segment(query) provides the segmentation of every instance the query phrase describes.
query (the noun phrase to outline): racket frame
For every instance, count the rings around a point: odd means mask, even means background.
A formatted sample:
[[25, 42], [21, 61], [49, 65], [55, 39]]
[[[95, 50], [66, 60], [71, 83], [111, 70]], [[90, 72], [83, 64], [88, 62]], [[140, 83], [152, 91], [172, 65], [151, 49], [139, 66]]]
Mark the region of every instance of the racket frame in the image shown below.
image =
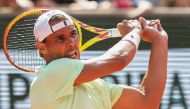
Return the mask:
[[[79, 20], [76, 19], [71, 16], [72, 19], [79, 33], [80, 39], [80, 43], [79, 48], [80, 46], [80, 52], [84, 51], [86, 49], [90, 46], [100, 41], [111, 37], [115, 37], [115, 36], [111, 36], [110, 35], [110, 30], [114, 30], [112, 29], [106, 29], [98, 28], [91, 26], [79, 21]], [[11, 58], [9, 55], [7, 47], [7, 41], [9, 33], [11, 29], [14, 25], [15, 24], [21, 19], [29, 15], [34, 14], [40, 14], [50, 11], [49, 9], [34, 9], [36, 10], [32, 10], [22, 13], [13, 19], [8, 25], [4, 33], [4, 42], [3, 44], [4, 52], [6, 56], [6, 57], [11, 64], [17, 68], [27, 72], [36, 72], [33, 70], [24, 68], [16, 64], [15, 63]], [[99, 34], [98, 35], [92, 38], [83, 44], [82, 43], [82, 39], [83, 37], [81, 29], [82, 29], [82, 28], [93, 33]], [[116, 36], [117, 37], [119, 37], [120, 36]]]

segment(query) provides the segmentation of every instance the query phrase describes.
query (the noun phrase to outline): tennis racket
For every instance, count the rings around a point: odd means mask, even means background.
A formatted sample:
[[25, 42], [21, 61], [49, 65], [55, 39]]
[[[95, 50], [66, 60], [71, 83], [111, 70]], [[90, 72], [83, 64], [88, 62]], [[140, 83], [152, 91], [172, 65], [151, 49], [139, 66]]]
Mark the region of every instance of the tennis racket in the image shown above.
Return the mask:
[[[35, 72], [36, 67], [45, 65], [45, 61], [39, 56], [38, 51], [35, 46], [36, 41], [34, 36], [33, 33], [34, 24], [35, 24], [37, 18], [42, 14], [49, 11], [48, 9], [36, 9], [38, 10], [33, 10], [25, 12], [19, 15], [12, 20], [7, 27], [4, 34], [4, 52], [7, 58], [11, 64], [17, 68], [27, 72]], [[119, 31], [115, 28], [111, 29], [106, 29], [98, 28], [91, 26], [79, 21], [75, 18], [71, 17], [79, 33], [80, 37], [80, 49], [81, 53], [83, 51], [92, 45], [102, 40], [113, 37], [120, 37]], [[83, 36], [82, 29], [98, 34], [97, 36], [93, 37], [89, 40], [84, 43], [83, 42]]]

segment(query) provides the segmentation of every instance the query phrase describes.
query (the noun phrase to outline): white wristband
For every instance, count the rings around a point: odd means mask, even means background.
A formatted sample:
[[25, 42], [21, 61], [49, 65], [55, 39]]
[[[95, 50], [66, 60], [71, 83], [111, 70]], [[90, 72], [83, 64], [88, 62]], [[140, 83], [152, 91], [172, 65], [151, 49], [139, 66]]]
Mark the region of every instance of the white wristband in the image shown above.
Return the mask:
[[133, 43], [136, 47], [137, 50], [140, 43], [141, 38], [139, 34], [135, 32], [131, 32], [126, 35], [128, 36], [126, 36], [121, 40], [128, 41], [129, 41]]

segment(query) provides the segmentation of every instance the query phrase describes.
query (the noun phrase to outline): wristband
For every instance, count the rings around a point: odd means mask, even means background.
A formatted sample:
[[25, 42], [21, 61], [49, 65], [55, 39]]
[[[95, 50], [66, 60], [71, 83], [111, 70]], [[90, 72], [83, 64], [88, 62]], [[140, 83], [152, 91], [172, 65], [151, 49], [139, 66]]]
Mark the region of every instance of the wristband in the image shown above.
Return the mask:
[[121, 40], [126, 41], [131, 41], [129, 42], [133, 43], [136, 47], [137, 50], [140, 43], [141, 38], [139, 34], [135, 32], [131, 32], [126, 35], [128, 36], [126, 36]]

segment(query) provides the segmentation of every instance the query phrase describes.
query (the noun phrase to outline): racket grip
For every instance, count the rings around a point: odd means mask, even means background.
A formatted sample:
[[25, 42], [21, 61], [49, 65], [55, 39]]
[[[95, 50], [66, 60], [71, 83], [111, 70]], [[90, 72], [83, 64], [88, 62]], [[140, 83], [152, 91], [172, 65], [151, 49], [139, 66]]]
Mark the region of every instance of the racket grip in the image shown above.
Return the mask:
[[108, 29], [108, 35], [111, 37], [121, 37], [119, 30], [116, 28], [111, 28], [113, 29]]

